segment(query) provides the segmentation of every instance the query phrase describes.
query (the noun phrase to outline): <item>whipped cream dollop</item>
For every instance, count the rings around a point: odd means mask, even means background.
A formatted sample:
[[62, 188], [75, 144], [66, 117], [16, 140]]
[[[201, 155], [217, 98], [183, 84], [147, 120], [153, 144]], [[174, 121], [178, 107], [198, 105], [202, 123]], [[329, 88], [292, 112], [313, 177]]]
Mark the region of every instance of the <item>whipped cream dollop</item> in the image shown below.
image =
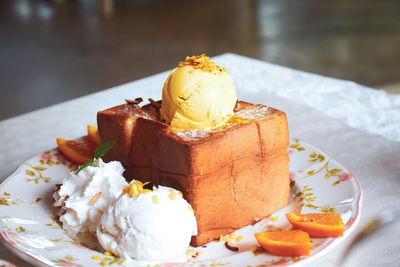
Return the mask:
[[87, 244], [87, 240], [91, 235], [95, 240], [95, 235], [99, 221], [104, 210], [119, 197], [124, 187], [128, 184], [122, 174], [125, 171], [120, 162], [114, 161], [105, 164], [100, 158], [97, 163], [85, 168], [78, 173], [72, 172], [63, 180], [63, 183], [59, 190], [55, 192], [53, 196], [55, 200], [54, 206], [62, 208], [60, 219], [68, 235], [77, 241]]
[[138, 181], [133, 181], [127, 186], [119, 197], [102, 215], [97, 231], [97, 236], [100, 243], [104, 249], [124, 258], [130, 257], [139, 260], [146, 260], [170, 262], [185, 262], [187, 259], [186, 253], [192, 236], [197, 234], [197, 225], [193, 210], [188, 202], [184, 199], [179, 191], [168, 187], [160, 186], [149, 189], [145, 189], [145, 185]]

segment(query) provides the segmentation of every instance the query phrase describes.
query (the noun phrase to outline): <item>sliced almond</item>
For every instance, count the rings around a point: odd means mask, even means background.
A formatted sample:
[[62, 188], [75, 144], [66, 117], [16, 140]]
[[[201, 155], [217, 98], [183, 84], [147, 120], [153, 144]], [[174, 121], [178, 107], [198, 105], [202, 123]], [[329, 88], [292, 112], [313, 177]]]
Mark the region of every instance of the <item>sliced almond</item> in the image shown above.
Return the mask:
[[89, 202], [89, 205], [91, 205], [95, 204], [98, 199], [102, 193], [100, 192], [97, 193], [93, 196]]
[[137, 98], [133, 100], [131, 99], [125, 99], [125, 100], [127, 103], [136, 105], [141, 103], [143, 100], [142, 98]]
[[161, 107], [160, 103], [157, 102], [151, 98], [148, 98], [149, 101], [152, 106], [156, 108], [161, 108]]

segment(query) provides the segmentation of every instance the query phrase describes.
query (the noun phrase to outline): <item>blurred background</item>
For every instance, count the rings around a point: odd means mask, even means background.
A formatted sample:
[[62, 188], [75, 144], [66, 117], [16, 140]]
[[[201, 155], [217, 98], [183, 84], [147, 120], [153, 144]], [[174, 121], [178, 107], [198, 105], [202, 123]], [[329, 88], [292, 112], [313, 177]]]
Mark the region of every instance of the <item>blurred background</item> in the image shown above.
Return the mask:
[[0, 5], [0, 120], [115, 86], [173, 68], [188, 55], [205, 53], [210, 56], [230, 52], [305, 71], [353, 81], [392, 93], [400, 93], [400, 0], [264, 0], [207, 0], [199, 1], [175, 0], [1, 0]]

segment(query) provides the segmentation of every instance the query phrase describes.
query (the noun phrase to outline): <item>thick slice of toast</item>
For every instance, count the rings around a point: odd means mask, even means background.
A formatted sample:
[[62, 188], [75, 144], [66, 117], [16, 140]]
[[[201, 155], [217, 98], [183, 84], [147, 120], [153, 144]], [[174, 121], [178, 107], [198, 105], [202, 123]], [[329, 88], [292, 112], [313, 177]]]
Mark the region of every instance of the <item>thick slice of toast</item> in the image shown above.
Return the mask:
[[159, 121], [159, 111], [156, 106], [148, 105], [141, 108], [136, 105], [126, 104], [98, 112], [98, 127], [103, 142], [113, 140], [117, 142], [111, 151], [104, 157], [104, 161], [119, 160], [126, 169], [125, 177], [173, 187], [181, 191], [194, 209], [198, 227], [198, 235], [192, 239], [192, 245], [197, 246], [201, 245], [253, 222], [255, 218], [262, 218], [289, 204], [289, 160], [287, 152], [288, 138], [288, 129], [286, 116], [284, 112], [261, 105], [256, 105], [239, 101], [236, 106], [234, 116], [222, 129], [211, 131], [194, 130], [181, 132], [173, 132], [168, 124]]

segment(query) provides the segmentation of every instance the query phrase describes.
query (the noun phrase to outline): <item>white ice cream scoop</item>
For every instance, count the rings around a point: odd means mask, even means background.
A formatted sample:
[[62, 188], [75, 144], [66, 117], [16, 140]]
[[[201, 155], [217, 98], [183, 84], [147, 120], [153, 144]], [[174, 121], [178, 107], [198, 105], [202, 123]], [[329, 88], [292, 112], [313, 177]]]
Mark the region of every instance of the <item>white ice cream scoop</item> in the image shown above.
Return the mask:
[[149, 189], [144, 189], [142, 183], [138, 181], [134, 181], [128, 186], [124, 188], [124, 192], [102, 215], [97, 231], [97, 236], [100, 243], [104, 249], [124, 258], [133, 258], [137, 260], [146, 260], [170, 262], [182, 262], [186, 261], [186, 254], [192, 235], [197, 235], [197, 225], [193, 210], [188, 202], [184, 199], [179, 191], [168, 187], [160, 186]]

